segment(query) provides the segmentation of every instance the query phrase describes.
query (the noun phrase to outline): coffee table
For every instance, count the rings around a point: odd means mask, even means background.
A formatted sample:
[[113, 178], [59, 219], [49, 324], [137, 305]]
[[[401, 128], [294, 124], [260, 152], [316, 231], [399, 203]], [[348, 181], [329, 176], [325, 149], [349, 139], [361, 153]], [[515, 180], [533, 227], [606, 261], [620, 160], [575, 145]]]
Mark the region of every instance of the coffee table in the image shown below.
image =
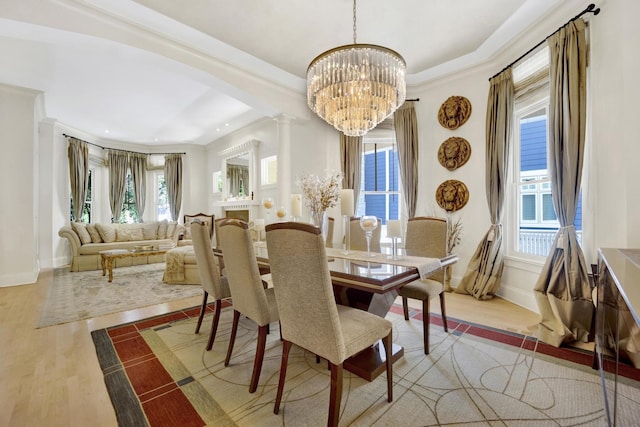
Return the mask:
[[110, 250], [100, 251], [102, 271], [102, 275], [105, 276], [107, 271], [109, 272], [108, 282], [112, 282], [113, 278], [113, 269], [116, 259], [125, 258], [134, 258], [144, 256], [165, 255], [169, 249], [134, 250], [124, 249], [114, 249]]

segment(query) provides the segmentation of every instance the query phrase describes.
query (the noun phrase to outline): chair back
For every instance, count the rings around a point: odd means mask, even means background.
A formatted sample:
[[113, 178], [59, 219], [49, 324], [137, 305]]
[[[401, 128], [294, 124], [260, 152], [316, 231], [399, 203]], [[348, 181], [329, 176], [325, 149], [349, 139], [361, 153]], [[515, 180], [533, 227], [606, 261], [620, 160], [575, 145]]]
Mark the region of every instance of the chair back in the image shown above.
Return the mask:
[[332, 217], [328, 217], [327, 225], [326, 246], [327, 247], [333, 248], [333, 241], [334, 227], [335, 219]]
[[256, 322], [260, 326], [264, 326], [270, 322], [269, 308], [255, 255], [252, 239], [246, 223], [240, 219], [229, 218], [219, 223], [219, 229], [218, 242], [223, 254], [225, 269], [225, 274], [229, 284], [234, 309]]
[[319, 229], [309, 224], [294, 222], [269, 224], [266, 229], [266, 237], [273, 283], [280, 318], [282, 338], [298, 345], [335, 364], [341, 363], [347, 355], [337, 310], [325, 248], [325, 244]]
[[[360, 226], [360, 217], [352, 217], [350, 220], [350, 249], [358, 251], [367, 251], [367, 246], [365, 232]], [[382, 223], [380, 218], [378, 218], [378, 227], [373, 231], [370, 246], [372, 252], [381, 252], [380, 245]]]
[[199, 213], [194, 215], [184, 215], [183, 219], [185, 228], [187, 231], [187, 233], [190, 237], [190, 230], [191, 224], [195, 221], [199, 221], [205, 224], [209, 234], [210, 239], [212, 238], [214, 233], [213, 226], [215, 216], [202, 213]]
[[228, 285], [222, 283], [217, 263], [211, 247], [211, 242], [207, 225], [198, 220], [194, 220], [191, 224], [192, 242], [201, 283], [204, 290], [216, 300], [227, 298], [230, 296]]
[[[441, 258], [447, 256], [447, 237], [448, 229], [446, 219], [435, 217], [415, 217], [408, 219], [405, 242], [405, 249], [408, 255], [436, 258]], [[444, 270], [440, 270], [430, 275], [430, 279], [444, 283]]]

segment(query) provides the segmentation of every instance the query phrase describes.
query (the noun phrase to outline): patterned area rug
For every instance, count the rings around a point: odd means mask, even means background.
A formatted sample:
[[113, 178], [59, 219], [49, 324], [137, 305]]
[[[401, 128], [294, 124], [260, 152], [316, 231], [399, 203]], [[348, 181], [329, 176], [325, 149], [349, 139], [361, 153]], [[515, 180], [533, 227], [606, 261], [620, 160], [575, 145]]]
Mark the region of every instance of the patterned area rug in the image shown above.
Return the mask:
[[[532, 338], [449, 319], [449, 335], [443, 332], [440, 318], [432, 315], [430, 356], [423, 354], [421, 312], [413, 310], [411, 322], [404, 321], [400, 307], [394, 306], [386, 317], [394, 323], [394, 341], [405, 347], [405, 355], [394, 364], [394, 401], [386, 402], [386, 381], [384, 373], [370, 383], [345, 371], [340, 420], [341, 426], [489, 426], [494, 425], [533, 426], [601, 426], [606, 424], [600, 375], [590, 368], [592, 354], [577, 350], [551, 347]], [[197, 308], [93, 332], [92, 336], [119, 424], [123, 426], [272, 426], [325, 425], [327, 418], [330, 374], [326, 362], [316, 363], [315, 356], [294, 346], [291, 351], [283, 400], [279, 415], [273, 414], [282, 348], [277, 328], [272, 326], [257, 392], [248, 393], [258, 329], [246, 317], [241, 319], [231, 364], [224, 367], [233, 310], [227, 306], [221, 313], [221, 322], [212, 352], [205, 351], [212, 314], [206, 316], [200, 334], [194, 335]], [[640, 376], [637, 370], [626, 368], [621, 373], [634, 379], [622, 378], [618, 386], [618, 425], [635, 425], [640, 411]]]
[[75, 321], [98, 316], [189, 297], [202, 294], [202, 287], [198, 285], [174, 285], [163, 283], [162, 279], [165, 263], [156, 263], [127, 267], [115, 268], [113, 272], [113, 281], [109, 283], [107, 277], [102, 276], [102, 270], [79, 272], [69, 272], [68, 268], [55, 269], [52, 282], [48, 290], [47, 297], [37, 327], [42, 327]]

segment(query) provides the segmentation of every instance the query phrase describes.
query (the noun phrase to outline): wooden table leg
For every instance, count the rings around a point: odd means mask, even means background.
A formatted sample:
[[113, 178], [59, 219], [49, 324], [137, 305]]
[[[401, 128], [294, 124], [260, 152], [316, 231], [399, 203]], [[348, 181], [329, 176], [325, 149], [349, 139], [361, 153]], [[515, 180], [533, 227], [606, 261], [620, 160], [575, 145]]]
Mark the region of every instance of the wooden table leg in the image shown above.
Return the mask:
[[109, 277], [108, 282], [112, 282], [113, 278], [113, 269], [114, 259], [110, 258], [107, 262], [107, 266], [109, 274]]
[[106, 275], [106, 271], [105, 258], [104, 254], [101, 254], [101, 262], [102, 272], [102, 276], [104, 276]]

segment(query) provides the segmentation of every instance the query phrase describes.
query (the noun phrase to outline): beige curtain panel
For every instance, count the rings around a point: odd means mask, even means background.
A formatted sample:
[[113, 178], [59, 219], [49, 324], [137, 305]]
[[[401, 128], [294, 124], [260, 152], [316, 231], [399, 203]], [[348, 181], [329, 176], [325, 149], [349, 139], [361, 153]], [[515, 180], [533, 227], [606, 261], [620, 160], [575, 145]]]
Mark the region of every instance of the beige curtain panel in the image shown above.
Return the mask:
[[415, 216], [417, 202], [418, 188], [418, 132], [414, 101], [408, 101], [395, 111], [393, 116], [398, 150], [398, 158], [400, 177], [402, 185], [407, 215], [410, 218]]
[[125, 152], [113, 150], [108, 150], [109, 170], [109, 197], [113, 223], [118, 223], [120, 219], [123, 204], [125, 195], [126, 185], [126, 177], [128, 166], [128, 154]]
[[585, 24], [582, 18], [569, 23], [548, 39], [550, 57], [549, 168], [551, 179], [553, 205], [561, 227], [555, 238], [548, 257], [534, 290], [541, 317], [537, 332], [538, 338], [552, 345], [559, 346], [564, 342], [577, 340], [587, 342], [593, 311], [590, 286], [587, 274], [587, 266], [573, 226], [579, 197], [584, 156], [586, 107], [586, 80], [587, 48], [585, 36]]
[[347, 136], [340, 132], [340, 149], [341, 167], [343, 175], [343, 180], [342, 185], [344, 189], [353, 189], [354, 193], [354, 209], [356, 208], [361, 184], [361, 165], [362, 161], [363, 137], [357, 137]]
[[73, 203], [73, 212], [74, 220], [78, 222], [82, 221], [82, 213], [84, 208], [88, 187], [89, 168], [88, 153], [88, 147], [86, 143], [73, 137], [67, 137], [68, 143], [68, 155], [71, 191], [71, 196]]
[[180, 210], [181, 210], [182, 190], [183, 167], [182, 158], [182, 154], [174, 153], [165, 156], [165, 165], [164, 174], [167, 191], [167, 196], [169, 204], [171, 216], [173, 221], [178, 221]]
[[134, 196], [138, 214], [139, 222], [143, 222], [143, 216], [146, 204], [146, 183], [147, 161], [147, 155], [142, 153], [130, 153], [129, 158], [129, 166], [131, 171], [133, 184]]
[[490, 80], [486, 122], [486, 196], [491, 217], [492, 225], [478, 246], [456, 291], [458, 293], [467, 293], [480, 300], [492, 299], [500, 287], [504, 262], [503, 255], [502, 220], [505, 201], [509, 160], [510, 156], [515, 96], [511, 67]]

